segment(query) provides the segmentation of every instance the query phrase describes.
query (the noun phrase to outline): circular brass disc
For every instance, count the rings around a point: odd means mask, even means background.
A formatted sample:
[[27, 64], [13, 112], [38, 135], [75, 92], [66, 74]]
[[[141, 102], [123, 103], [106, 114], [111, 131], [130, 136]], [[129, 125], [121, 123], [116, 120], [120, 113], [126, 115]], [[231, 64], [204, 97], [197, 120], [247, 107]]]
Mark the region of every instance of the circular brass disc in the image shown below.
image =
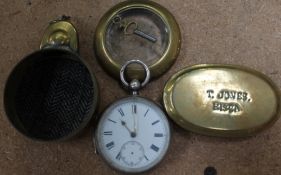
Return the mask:
[[[148, 1], [130, 0], [118, 4], [109, 10], [101, 19], [96, 29], [95, 35], [94, 46], [95, 51], [98, 59], [100, 63], [107, 72], [112, 76], [119, 79], [119, 73], [122, 66], [125, 62], [131, 59], [139, 59], [145, 62], [150, 69], [152, 78], [158, 77], [168, 70], [172, 64], [173, 64], [179, 53], [181, 42], [180, 36], [181, 36], [179, 27], [175, 19], [169, 11], [155, 2]], [[112, 27], [112, 21], [116, 21], [115, 17], [122, 13], [130, 11], [136, 12], [143, 11], [148, 11], [153, 15], [157, 16], [165, 25], [162, 30], [167, 32], [167, 43], [164, 48], [156, 54], [155, 54], [153, 58], [143, 58], [146, 60], [142, 60], [142, 58], [130, 58], [126, 53], [118, 55], [125, 55], [124, 57], [116, 58], [116, 54], [111, 53], [114, 52], [118, 53], [119, 50], [109, 49], [107, 47], [107, 39], [106, 35], [108, 28]], [[129, 79], [134, 78], [139, 79], [143, 79], [144, 73], [141, 68], [132, 66], [128, 68], [127, 75]], [[139, 53], [147, 54], [148, 50], [144, 50]], [[135, 27], [136, 24], [133, 22], [131, 27]], [[128, 43], [128, 48], [133, 44]], [[149, 41], [145, 41], [150, 44]]]

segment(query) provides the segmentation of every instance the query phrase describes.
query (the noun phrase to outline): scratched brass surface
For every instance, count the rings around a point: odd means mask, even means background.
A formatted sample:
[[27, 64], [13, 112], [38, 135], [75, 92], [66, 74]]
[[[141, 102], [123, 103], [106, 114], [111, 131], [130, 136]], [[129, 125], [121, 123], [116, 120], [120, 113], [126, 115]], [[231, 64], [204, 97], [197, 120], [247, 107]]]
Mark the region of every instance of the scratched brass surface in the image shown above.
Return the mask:
[[54, 47], [61, 46], [65, 46], [69, 47], [72, 51], [77, 52], [78, 52], [78, 36], [75, 28], [70, 22], [66, 21], [54, 21], [47, 27], [42, 38], [41, 44], [40, 45], [40, 49], [50, 46]]
[[[171, 13], [167, 9], [156, 3], [152, 1], [146, 1], [132, 0], [130, 1], [126, 1], [118, 4], [105, 13], [99, 22], [96, 29], [95, 34], [94, 46], [95, 52], [100, 63], [107, 72], [112, 76], [119, 79], [119, 72], [122, 66], [126, 61], [126, 60], [137, 59], [143, 60], [149, 67], [151, 72], [151, 77], [157, 77], [161, 75], [169, 69], [175, 61], [179, 53], [181, 42], [181, 36], [179, 27], [175, 19]], [[165, 51], [160, 51], [162, 46], [156, 47], [152, 45], [159, 44], [160, 40], [150, 46], [148, 45], [148, 48], [140, 52], [139, 58], [126, 58], [123, 53], [120, 59], [113, 51], [109, 51], [115, 48], [109, 48], [107, 43], [113, 41], [107, 41], [106, 34], [110, 25], [115, 16], [128, 11], [134, 10], [138, 11], [143, 9], [145, 15], [148, 11], [156, 16], [162, 20], [165, 25], [163, 30], [168, 34], [167, 45], [164, 50]], [[150, 44], [148, 40], [146, 42], [140, 43], [140, 46], [133, 49], [129, 48], [133, 46], [128, 41], [127, 50], [123, 51], [118, 49], [122, 43], [121, 41], [119, 47], [115, 47], [116, 52], [129, 52], [125, 55], [133, 55], [140, 50], [141, 45], [147, 45], [146, 43]], [[143, 78], [143, 73], [142, 69], [136, 68], [133, 69], [129, 67], [127, 75], [131, 78], [135, 78], [138, 79]], [[154, 60], [149, 60], [152, 58], [145, 58], [151, 47], [156, 54], [154, 54]], [[148, 25], [148, 23], [144, 23], [143, 26]], [[140, 19], [136, 20], [140, 22]], [[158, 36], [160, 38], [164, 36], [159, 36]], [[164, 33], [160, 34], [164, 35]]]
[[205, 65], [198, 65], [186, 68], [175, 74], [166, 84], [163, 97], [165, 107], [170, 117], [179, 125], [188, 130], [208, 135], [229, 137], [234, 136], [247, 136], [252, 135], [261, 130], [269, 126], [278, 119], [280, 108], [280, 97], [278, 88], [271, 80], [264, 75], [256, 71], [249, 68], [239, 66], [207, 64]]

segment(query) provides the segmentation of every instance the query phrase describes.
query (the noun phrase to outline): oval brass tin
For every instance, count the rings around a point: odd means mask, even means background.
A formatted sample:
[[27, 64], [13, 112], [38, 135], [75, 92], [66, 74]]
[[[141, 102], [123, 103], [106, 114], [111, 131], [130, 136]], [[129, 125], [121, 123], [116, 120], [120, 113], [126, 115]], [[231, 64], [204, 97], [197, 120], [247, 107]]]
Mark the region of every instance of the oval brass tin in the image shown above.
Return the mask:
[[166, 84], [164, 90], [163, 99], [165, 108], [169, 116], [178, 124], [185, 129], [202, 134], [214, 136], [231, 137], [235, 137], [250, 136], [274, 123], [278, 119], [280, 111], [280, 94], [276, 85], [267, 77], [263, 74], [252, 69], [240, 66], [213, 64], [203, 64], [186, 68], [173, 75]]

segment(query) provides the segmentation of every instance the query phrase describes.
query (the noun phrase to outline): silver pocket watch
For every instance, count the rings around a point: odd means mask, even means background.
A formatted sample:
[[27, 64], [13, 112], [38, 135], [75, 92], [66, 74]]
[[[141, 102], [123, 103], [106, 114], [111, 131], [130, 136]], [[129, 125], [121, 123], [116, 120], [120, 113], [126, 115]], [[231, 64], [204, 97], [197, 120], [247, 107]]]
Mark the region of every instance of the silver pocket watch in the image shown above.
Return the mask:
[[[130, 173], [138, 173], [146, 171], [158, 164], [164, 157], [169, 147], [171, 134], [170, 133], [170, 128], [169, 123], [165, 114], [154, 102], [138, 95], [138, 91], [148, 83], [150, 78], [150, 72], [148, 67], [141, 60], [130, 60], [124, 64], [120, 71], [120, 78], [122, 83], [132, 92], [131, 96], [119, 100], [110, 105], [104, 112], [101, 117], [96, 131], [94, 140], [98, 152], [111, 167], [120, 171]], [[142, 84], [139, 80], [135, 79], [128, 83], [124, 76], [124, 72], [129, 64], [140, 64], [145, 69], [146, 77]]]

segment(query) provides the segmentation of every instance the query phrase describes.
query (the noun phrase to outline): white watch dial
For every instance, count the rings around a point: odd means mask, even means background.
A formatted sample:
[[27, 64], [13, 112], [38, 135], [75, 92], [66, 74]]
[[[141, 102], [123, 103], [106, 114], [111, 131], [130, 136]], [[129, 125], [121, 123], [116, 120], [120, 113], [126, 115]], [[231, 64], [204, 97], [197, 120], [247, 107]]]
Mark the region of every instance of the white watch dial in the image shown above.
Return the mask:
[[111, 105], [103, 114], [99, 123], [96, 134], [96, 145], [99, 152], [106, 161], [113, 167], [121, 171], [134, 173], [146, 171], [154, 166], [161, 161], [167, 151], [170, 141], [170, 130], [168, 121], [162, 110], [152, 102], [140, 97], [129, 97], [118, 101]]

